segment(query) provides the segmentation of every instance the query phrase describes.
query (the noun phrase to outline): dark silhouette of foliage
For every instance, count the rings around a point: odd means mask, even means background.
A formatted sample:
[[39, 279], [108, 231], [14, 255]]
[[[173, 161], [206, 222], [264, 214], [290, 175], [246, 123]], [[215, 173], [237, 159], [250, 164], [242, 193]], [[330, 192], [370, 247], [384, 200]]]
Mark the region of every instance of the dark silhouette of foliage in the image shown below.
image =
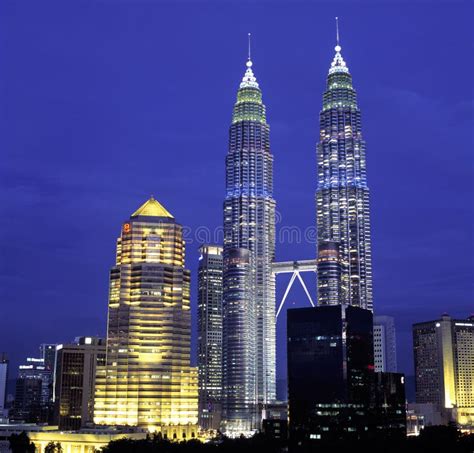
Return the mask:
[[45, 448], [45, 453], [63, 453], [63, 450], [61, 444], [58, 442], [56, 443], [52, 441], [50, 442], [49, 442]]
[[35, 453], [35, 444], [31, 442], [27, 434], [24, 431], [19, 434], [12, 434], [9, 438], [9, 442], [12, 453]]
[[287, 446], [278, 441], [270, 439], [263, 434], [257, 434], [249, 439], [243, 438], [231, 439], [221, 435], [209, 442], [203, 443], [197, 440], [192, 440], [180, 442], [170, 442], [158, 434], [148, 436], [142, 440], [123, 439], [111, 442], [100, 451], [104, 453], [281, 453], [285, 452], [294, 453], [328, 453], [361, 451], [367, 453], [474, 453], [474, 435], [464, 435], [455, 426], [435, 426], [425, 428], [418, 437], [411, 437], [402, 439], [382, 436], [361, 441], [341, 441], [329, 443], [314, 441], [303, 444]]

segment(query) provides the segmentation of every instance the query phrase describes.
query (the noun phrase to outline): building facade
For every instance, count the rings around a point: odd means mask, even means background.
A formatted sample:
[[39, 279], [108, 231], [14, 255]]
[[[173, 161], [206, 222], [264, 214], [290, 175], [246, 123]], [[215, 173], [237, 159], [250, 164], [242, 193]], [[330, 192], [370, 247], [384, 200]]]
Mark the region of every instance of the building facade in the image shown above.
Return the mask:
[[53, 373], [55, 369], [56, 353], [56, 344], [48, 343], [44, 343], [40, 345], [40, 352], [45, 368]]
[[56, 345], [55, 398], [55, 418], [60, 430], [77, 430], [93, 421], [95, 386], [97, 368], [105, 365], [105, 340], [101, 338], [89, 337], [78, 337], [74, 344]]
[[413, 324], [413, 339], [415, 370], [416, 402], [420, 404], [432, 404], [439, 410], [441, 415], [458, 423], [465, 426], [474, 427], [474, 316], [464, 319], [454, 319], [445, 314], [437, 320]]
[[238, 90], [229, 133], [229, 145], [226, 161], [226, 195], [224, 203], [224, 221], [223, 328], [223, 379], [224, 397], [223, 401], [224, 429], [227, 433], [253, 432], [259, 425], [262, 411], [265, 405], [274, 401], [276, 397], [276, 357], [275, 282], [271, 267], [274, 260], [275, 246], [275, 201], [273, 197], [273, 157], [270, 150], [269, 131], [261, 91], [252, 69], [252, 62], [249, 55], [246, 71]]
[[3, 352], [0, 352], [0, 419], [5, 415], [6, 409], [7, 384], [8, 378], [8, 372], [9, 360], [7, 354]]
[[336, 305], [340, 303], [341, 295], [341, 262], [339, 256], [339, 248], [338, 243], [329, 241], [322, 241], [319, 243], [317, 265], [317, 279], [318, 283], [317, 287], [318, 295], [318, 305]]
[[222, 292], [223, 270], [223, 250], [221, 246], [211, 245], [204, 245], [199, 248], [200, 253], [198, 271], [198, 338], [197, 342], [198, 354], [199, 396], [199, 426], [206, 430], [216, 430], [220, 429], [222, 406], [221, 402], [222, 394]]
[[373, 379], [373, 358], [372, 317], [371, 311], [352, 306], [336, 305], [323, 306], [288, 310], [287, 315], [288, 396], [290, 441], [295, 443], [313, 440], [334, 440], [348, 437], [357, 439], [365, 437], [370, 425], [370, 414]]
[[372, 418], [373, 422], [371, 428], [374, 432], [374, 434], [386, 439], [390, 437], [404, 439], [407, 433], [407, 420], [406, 405], [405, 382], [405, 377], [402, 373], [382, 372], [376, 372], [374, 375], [374, 386], [372, 392], [372, 402], [373, 414]]
[[[318, 243], [318, 257], [327, 249], [327, 241], [337, 244], [341, 269], [341, 274], [338, 303], [356, 306], [372, 310], [372, 281], [371, 242], [369, 210], [369, 190], [367, 184], [365, 143], [362, 137], [361, 126], [361, 114], [357, 104], [356, 93], [353, 87], [351, 74], [341, 54], [339, 42], [335, 48], [336, 53], [327, 78], [327, 87], [323, 97], [323, 107], [320, 113], [320, 138], [317, 147], [317, 165], [318, 181], [316, 195], [316, 208]], [[320, 291], [321, 303], [335, 303], [332, 299], [328, 301]]]
[[396, 331], [395, 328], [394, 318], [389, 316], [374, 316], [374, 363], [376, 372], [386, 372], [397, 373]]
[[23, 421], [29, 423], [44, 423], [50, 420], [52, 413], [52, 396], [51, 392], [53, 379], [53, 375], [51, 371], [46, 369], [43, 359], [37, 358], [27, 358], [26, 364], [20, 365], [18, 371], [18, 376], [15, 386], [15, 397], [13, 409], [11, 416], [12, 420]]
[[106, 364], [103, 372], [99, 369], [96, 386], [94, 420], [96, 424], [138, 426], [164, 433], [169, 426], [174, 426], [180, 439], [196, 436], [198, 404], [197, 370], [190, 367], [191, 336], [190, 289], [190, 273], [185, 267], [185, 246], [182, 227], [160, 203], [152, 197], [123, 223], [121, 233], [117, 241], [116, 265], [111, 269], [110, 280]]

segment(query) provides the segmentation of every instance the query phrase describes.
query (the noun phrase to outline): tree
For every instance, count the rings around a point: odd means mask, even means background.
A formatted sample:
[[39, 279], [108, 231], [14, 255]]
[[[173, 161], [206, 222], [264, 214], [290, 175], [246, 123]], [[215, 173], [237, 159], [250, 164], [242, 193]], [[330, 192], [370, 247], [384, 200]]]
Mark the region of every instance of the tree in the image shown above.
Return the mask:
[[52, 441], [50, 442], [49, 442], [45, 448], [45, 453], [63, 453], [63, 450], [61, 444], [58, 442], [56, 443]]
[[27, 434], [24, 431], [19, 434], [12, 434], [9, 438], [9, 442], [12, 453], [35, 453], [35, 444], [31, 442]]

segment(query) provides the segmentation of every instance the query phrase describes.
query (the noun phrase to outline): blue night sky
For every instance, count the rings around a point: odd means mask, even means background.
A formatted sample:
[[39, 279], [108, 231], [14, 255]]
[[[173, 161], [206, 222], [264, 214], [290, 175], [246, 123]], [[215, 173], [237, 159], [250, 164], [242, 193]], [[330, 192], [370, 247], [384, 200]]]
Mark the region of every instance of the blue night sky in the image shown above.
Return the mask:
[[[367, 147], [368, 179], [371, 190], [375, 313], [393, 315], [397, 322], [400, 370], [412, 375], [411, 323], [436, 318], [444, 312], [463, 318], [474, 310], [473, 183], [473, 66], [472, 3], [457, 1], [315, 1], [209, 2], [113, 1], [3, 1], [0, 5], [0, 210], [3, 220], [0, 224], [0, 349], [10, 353], [14, 367], [28, 355], [35, 355], [40, 342], [66, 342], [78, 335], [106, 334], [108, 272], [115, 259], [115, 241], [123, 221], [152, 193], [188, 229], [187, 265], [193, 272], [193, 304], [195, 308], [198, 236], [207, 241], [204, 225], [213, 231], [221, 225], [224, 190], [224, 164], [231, 113], [238, 85], [245, 69], [247, 32], [252, 32], [254, 69], [267, 107], [275, 172], [274, 190], [281, 227], [295, 226], [303, 230], [315, 224], [316, 154], [319, 109], [335, 42], [334, 16], [340, 16], [342, 53], [349, 66], [358, 95]], [[315, 257], [315, 244], [287, 239], [277, 244], [277, 260], [309, 259]], [[278, 374], [285, 377], [285, 315], [278, 322]], [[306, 306], [303, 291], [296, 287], [289, 297], [289, 306]], [[281, 298], [288, 276], [278, 278], [278, 293]], [[315, 288], [313, 276], [305, 275], [312, 292]]]

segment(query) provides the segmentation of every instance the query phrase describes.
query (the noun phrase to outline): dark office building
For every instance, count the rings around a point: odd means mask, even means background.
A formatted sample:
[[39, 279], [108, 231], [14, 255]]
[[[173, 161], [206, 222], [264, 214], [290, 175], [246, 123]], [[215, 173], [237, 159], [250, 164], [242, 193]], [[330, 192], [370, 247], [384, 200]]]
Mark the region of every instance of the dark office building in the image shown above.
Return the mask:
[[105, 357], [106, 351], [105, 340], [101, 338], [85, 337], [79, 337], [74, 344], [58, 345], [55, 382], [55, 417], [60, 429], [69, 430], [78, 430], [93, 419], [95, 384], [97, 366], [105, 366]]
[[42, 403], [42, 380], [38, 378], [26, 377], [16, 379], [14, 407], [11, 413], [11, 419], [16, 422], [33, 423], [46, 422], [48, 417], [47, 410], [45, 414], [44, 406]]
[[313, 308], [289, 309], [287, 316], [289, 430], [290, 442], [314, 439], [332, 440], [344, 438], [361, 438], [366, 436], [369, 428], [369, 412], [374, 371], [373, 358], [372, 311], [352, 306], [328, 305]]
[[402, 438], [406, 437], [406, 413], [405, 380], [404, 375], [400, 373], [378, 372], [374, 374], [374, 384], [372, 394], [372, 411], [373, 419], [372, 426], [374, 434], [379, 434], [385, 438], [389, 437]]
[[18, 377], [16, 382], [14, 407], [11, 416], [12, 420], [30, 423], [45, 423], [51, 421], [52, 415], [52, 397], [51, 393], [52, 379], [52, 371], [46, 369], [43, 359], [35, 358], [27, 358], [26, 364], [20, 365], [18, 371]]

